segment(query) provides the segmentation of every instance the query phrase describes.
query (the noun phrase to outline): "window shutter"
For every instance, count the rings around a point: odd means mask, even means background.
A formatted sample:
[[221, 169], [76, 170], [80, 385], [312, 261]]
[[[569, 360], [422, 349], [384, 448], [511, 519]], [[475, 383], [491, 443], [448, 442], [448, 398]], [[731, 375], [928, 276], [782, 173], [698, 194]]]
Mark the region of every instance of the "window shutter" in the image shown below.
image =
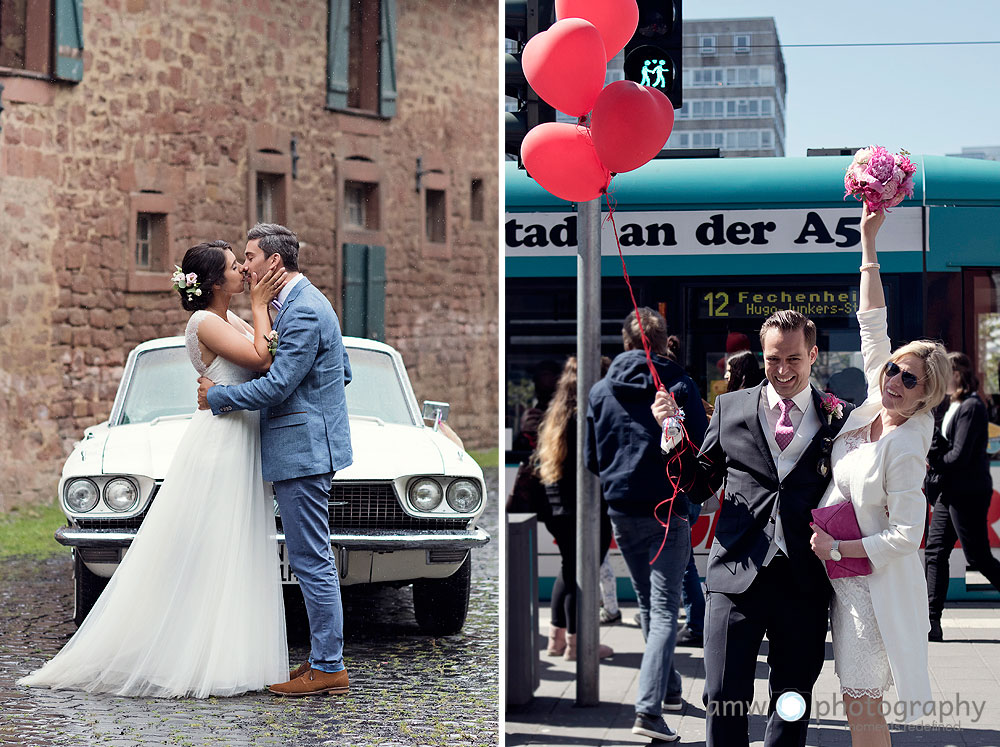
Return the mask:
[[349, 51], [350, 0], [329, 0], [328, 64], [327, 77], [327, 109], [347, 109], [348, 88]]
[[365, 298], [366, 254], [367, 247], [363, 245], [346, 243], [344, 247], [343, 262], [343, 312], [341, 323], [343, 334], [358, 337], [365, 337], [365, 319], [366, 309]]
[[54, 0], [54, 8], [56, 55], [55, 78], [68, 81], [81, 81], [83, 76], [83, 19], [82, 0]]
[[387, 118], [395, 116], [397, 95], [395, 63], [396, 57], [395, 43], [396, 29], [396, 0], [381, 0], [381, 8], [380, 57], [379, 63], [380, 71], [380, 104], [379, 115]]
[[381, 246], [369, 246], [367, 260], [366, 307], [366, 337], [385, 342], [385, 293], [386, 277], [385, 268], [386, 248]]

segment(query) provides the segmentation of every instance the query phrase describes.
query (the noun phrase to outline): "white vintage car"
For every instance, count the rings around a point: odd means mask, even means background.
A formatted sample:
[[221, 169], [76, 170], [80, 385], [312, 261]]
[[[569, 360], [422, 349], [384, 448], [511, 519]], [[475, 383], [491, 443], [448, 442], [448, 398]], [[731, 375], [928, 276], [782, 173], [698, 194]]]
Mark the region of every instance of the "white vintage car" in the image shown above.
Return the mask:
[[[414, 612], [422, 630], [437, 635], [457, 633], [465, 623], [470, 587], [470, 550], [489, 542], [489, 534], [475, 525], [485, 506], [486, 491], [481, 467], [459, 446], [440, 431], [449, 405], [428, 401], [420, 411], [400, 354], [386, 344], [345, 336], [354, 379], [346, 388], [355, 463], [335, 475], [330, 497], [330, 536], [342, 584], [413, 584]], [[178, 443], [196, 407], [195, 375], [181, 336], [143, 342], [130, 353], [108, 422], [89, 427], [65, 463], [58, 491], [69, 525], [56, 531], [55, 540], [73, 549], [75, 576], [75, 622], [81, 624], [127, 550], [158, 491]], [[280, 516], [275, 506], [282, 580], [294, 597], [296, 580], [287, 563]]]

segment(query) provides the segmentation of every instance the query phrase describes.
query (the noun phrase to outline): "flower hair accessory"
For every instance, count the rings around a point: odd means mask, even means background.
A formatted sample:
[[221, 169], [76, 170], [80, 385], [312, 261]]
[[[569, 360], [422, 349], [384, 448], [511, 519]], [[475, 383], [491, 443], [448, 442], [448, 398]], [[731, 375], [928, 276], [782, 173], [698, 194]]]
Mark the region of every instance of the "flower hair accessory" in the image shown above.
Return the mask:
[[827, 416], [827, 425], [831, 424], [834, 418], [839, 419], [843, 417], [844, 409], [844, 402], [831, 393], [821, 395], [821, 402], [822, 408]]
[[905, 197], [912, 197], [914, 189], [913, 176], [917, 167], [909, 160], [907, 151], [902, 150], [897, 154], [891, 154], [885, 147], [874, 145], [857, 151], [847, 169], [844, 182], [845, 188], [845, 198], [850, 195], [867, 203], [869, 211], [877, 213], [900, 204]]
[[171, 277], [174, 289], [179, 291], [183, 290], [189, 297], [194, 296], [201, 296], [202, 294], [196, 273], [183, 273], [182, 269], [175, 265], [175, 271]]

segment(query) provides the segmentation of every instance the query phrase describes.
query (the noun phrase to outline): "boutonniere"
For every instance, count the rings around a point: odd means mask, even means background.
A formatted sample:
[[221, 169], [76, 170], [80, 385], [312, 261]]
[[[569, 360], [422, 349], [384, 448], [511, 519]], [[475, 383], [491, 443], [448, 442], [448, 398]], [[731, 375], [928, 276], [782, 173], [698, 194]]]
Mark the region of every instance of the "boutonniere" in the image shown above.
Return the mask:
[[268, 343], [267, 348], [270, 354], [273, 356], [275, 355], [278, 347], [278, 341], [279, 337], [276, 330], [272, 330], [265, 338]]
[[842, 418], [844, 411], [844, 402], [831, 393], [821, 395], [821, 403], [823, 411], [826, 413], [827, 421], [827, 425], [831, 425], [833, 420]]

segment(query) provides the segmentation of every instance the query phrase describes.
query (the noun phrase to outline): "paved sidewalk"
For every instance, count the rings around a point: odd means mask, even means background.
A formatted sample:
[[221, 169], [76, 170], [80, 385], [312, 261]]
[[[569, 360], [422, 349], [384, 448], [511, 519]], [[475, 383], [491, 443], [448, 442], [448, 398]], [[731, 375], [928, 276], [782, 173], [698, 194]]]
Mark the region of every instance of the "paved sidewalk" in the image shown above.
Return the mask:
[[[623, 624], [601, 627], [601, 641], [615, 649], [615, 655], [602, 663], [600, 670], [601, 704], [592, 708], [575, 708], [575, 663], [545, 655], [543, 638], [539, 638], [541, 683], [531, 704], [506, 710], [505, 745], [537, 745], [597, 747], [604, 745], [667, 744], [705, 745], [704, 710], [701, 700], [704, 672], [701, 648], [678, 647], [675, 658], [684, 680], [685, 709], [676, 713], [664, 713], [667, 724], [681, 735], [678, 743], [651, 742], [631, 733], [642, 643], [641, 632], [632, 622], [636, 607], [622, 606]], [[914, 745], [942, 747], [1000, 747], [1000, 610], [995, 603], [950, 603], [943, 620], [945, 642], [930, 644], [931, 683], [940, 710], [936, 716], [922, 717], [916, 724], [892, 726], [893, 716], [887, 715], [895, 747]], [[850, 745], [828, 635], [826, 663], [816, 687], [807, 746]], [[759, 657], [754, 700], [765, 709], [767, 701], [766, 641]], [[765, 716], [755, 715], [751, 717], [751, 744], [757, 747], [763, 744]], [[547, 606], [542, 608], [543, 634], [548, 630]], [[885, 703], [894, 705], [892, 690]]]

